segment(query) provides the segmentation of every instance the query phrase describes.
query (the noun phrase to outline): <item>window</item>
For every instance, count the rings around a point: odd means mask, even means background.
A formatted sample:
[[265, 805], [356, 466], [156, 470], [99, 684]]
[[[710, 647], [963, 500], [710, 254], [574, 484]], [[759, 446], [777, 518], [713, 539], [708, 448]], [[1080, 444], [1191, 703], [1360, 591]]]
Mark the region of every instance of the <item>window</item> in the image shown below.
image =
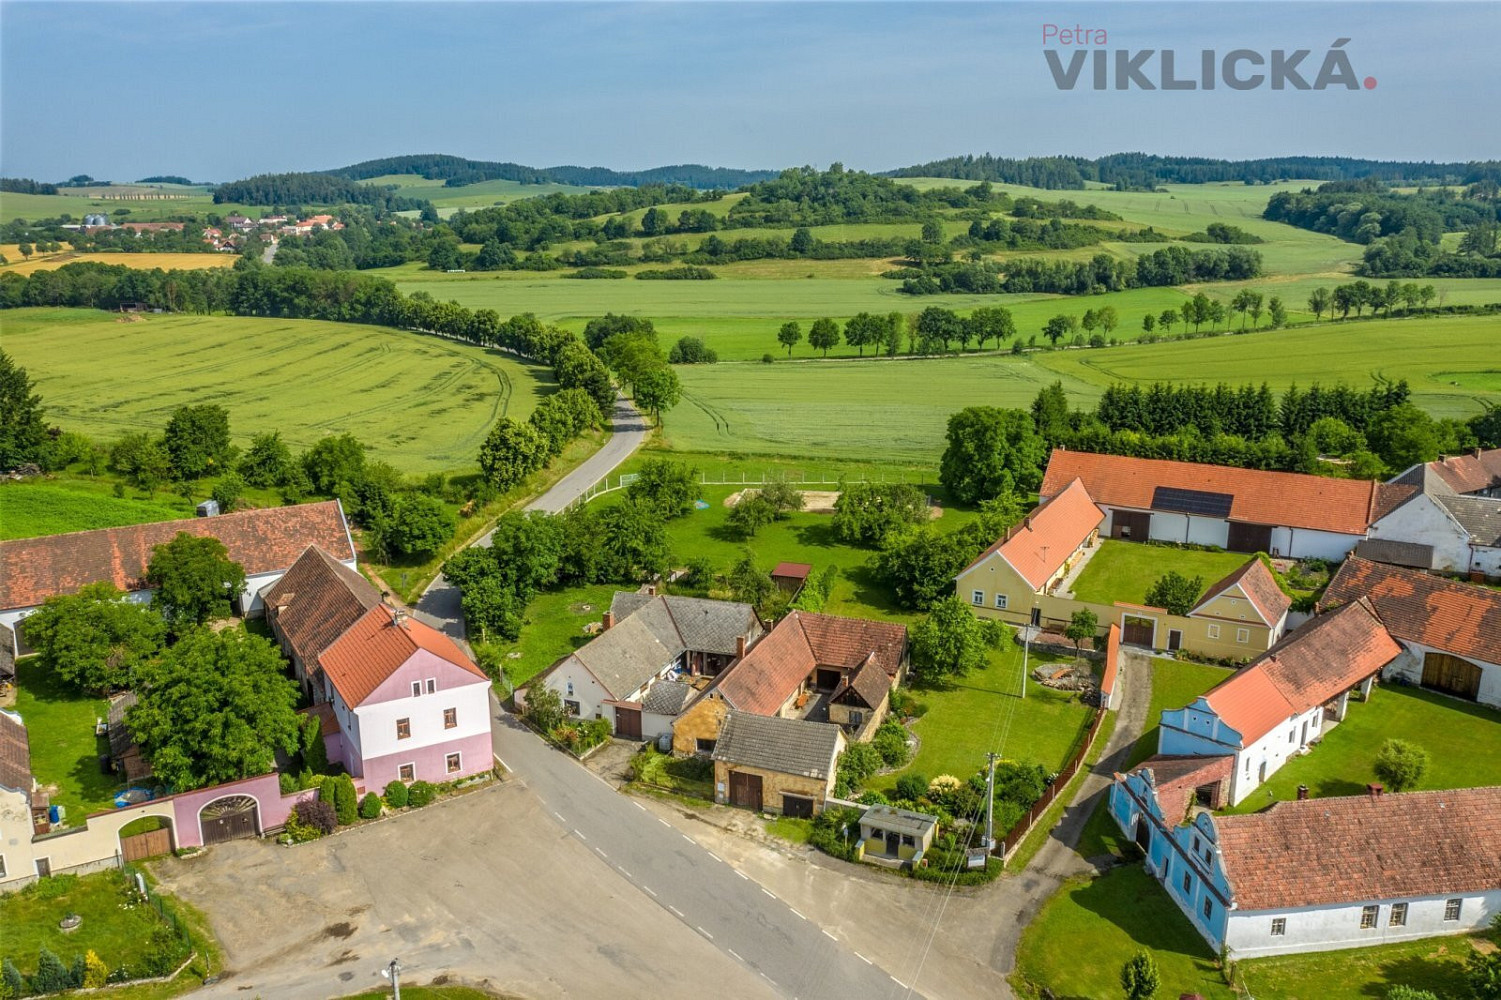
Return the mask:
[[915, 846], [915, 841], [913, 836], [909, 834], [903, 834], [901, 839], [904, 846], [913, 847]]
[[400, 765], [398, 773], [400, 780], [404, 782], [410, 782], [415, 780], [415, 765], [411, 763]]
[[443, 711], [443, 729], [457, 729], [459, 724], [459, 710], [455, 708], [445, 708]]
[[1297, 732], [1295, 728], [1289, 732], [1289, 743], [1292, 744], [1296, 743], [1297, 739], [1296, 732]]
[[563, 703], [565, 708], [565, 712], [570, 716], [576, 717], [580, 714], [581, 708], [579, 702], [575, 700], [565, 700]]
[[6, 878], [7, 870], [5, 864], [5, 859], [3, 854], [0, 854], [0, 879]]
[[411, 734], [410, 723], [409, 717], [396, 720], [396, 735], [398, 740], [410, 738]]
[[1189, 894], [1192, 890], [1192, 875], [1188, 872], [1184, 872], [1182, 879], [1182, 890], [1184, 894]]
[[976, 606], [982, 606], [984, 603], [984, 592], [979, 590], [972, 591], [972, 603]]
[[697, 738], [695, 746], [696, 752], [706, 754], [712, 754], [717, 744], [717, 740], [713, 739]]
[[461, 754], [456, 752], [447, 754], [445, 759], [446, 773], [451, 774], [456, 773], [461, 770]]
[[1286, 918], [1274, 918], [1271, 922], [1271, 936], [1285, 936], [1286, 930]]
[[995, 609], [1006, 610], [1008, 606], [1008, 596], [1004, 594], [995, 594]]
[[1204, 918], [1209, 919], [1212, 915], [1212, 900], [1206, 896], [1203, 902], [1202, 911]]
[[1379, 914], [1379, 905], [1368, 905], [1362, 907], [1361, 918], [1360, 925], [1361, 929], [1371, 929], [1377, 926]]
[[426, 681], [426, 691], [429, 695], [435, 693], [436, 689], [436, 682], [434, 678], [428, 678]]
[[1245, 644], [1249, 642], [1250, 634], [1248, 628], [1237, 628], [1236, 633], [1236, 642], [1238, 643]]
[[411, 684], [411, 695], [418, 698], [421, 694], [421, 685], [419, 681], [413, 681]]
[[1406, 925], [1408, 909], [1408, 903], [1393, 903], [1389, 916], [1389, 926], [1400, 927]]
[[1446, 901], [1443, 920], [1448, 921], [1459, 921], [1461, 914], [1462, 900], [1458, 898], [1454, 898]]
[[574, 684], [570, 679], [566, 684], [566, 695], [571, 698], [574, 694]]
[[1192, 853], [1198, 853], [1200, 849], [1200, 839], [1196, 834], [1192, 840]]
[[1217, 624], [1207, 624], [1207, 637], [1210, 639], [1216, 639], [1220, 638], [1220, 626]]

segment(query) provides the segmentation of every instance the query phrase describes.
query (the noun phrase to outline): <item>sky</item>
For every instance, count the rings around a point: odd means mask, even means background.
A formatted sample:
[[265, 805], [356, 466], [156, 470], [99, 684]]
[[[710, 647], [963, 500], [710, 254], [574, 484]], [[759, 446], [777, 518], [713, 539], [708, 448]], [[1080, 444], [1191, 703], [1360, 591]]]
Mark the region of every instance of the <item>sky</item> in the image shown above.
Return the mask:
[[[578, 164], [630, 169], [689, 162], [757, 169], [841, 161], [848, 167], [881, 170], [959, 154], [1096, 156], [1121, 150], [1236, 159], [1278, 155], [1340, 155], [1387, 159], [1460, 160], [1501, 158], [1501, 75], [1494, 71], [1501, 3], [1122, 2], [1082, 3], [693, 3], [25, 3], [0, 1], [0, 173], [54, 181], [82, 173], [119, 182], [162, 173], [218, 182], [263, 172], [327, 169], [381, 156], [437, 152], [540, 166]], [[1104, 30], [1111, 51], [1169, 50], [1196, 73], [1201, 52], [1311, 50], [1301, 67], [1310, 82], [1337, 38], [1358, 78], [1374, 78], [1374, 89], [1163, 91], [1092, 89], [1090, 63], [1073, 91], [1058, 89], [1043, 51], [1054, 47], [1064, 67], [1078, 47], [1042, 40], [1046, 24]], [[1148, 79], [1160, 78], [1160, 55], [1144, 64]]]

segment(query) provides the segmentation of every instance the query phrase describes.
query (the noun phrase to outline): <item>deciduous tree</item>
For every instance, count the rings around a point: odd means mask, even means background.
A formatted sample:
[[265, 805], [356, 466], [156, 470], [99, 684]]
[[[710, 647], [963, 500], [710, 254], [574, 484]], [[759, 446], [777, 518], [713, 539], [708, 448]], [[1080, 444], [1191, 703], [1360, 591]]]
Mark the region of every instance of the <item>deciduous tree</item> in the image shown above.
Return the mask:
[[1417, 787], [1427, 770], [1430, 759], [1428, 752], [1419, 745], [1400, 739], [1388, 739], [1382, 745], [1373, 765], [1373, 772], [1394, 792], [1406, 791]]
[[960, 677], [983, 665], [990, 650], [998, 644], [1001, 633], [998, 624], [977, 618], [960, 598], [951, 595], [934, 603], [927, 616], [911, 630], [911, 668], [915, 679], [924, 684], [941, 684], [953, 678]]
[[975, 504], [999, 495], [1014, 487], [1026, 490], [1035, 489], [1040, 483], [1042, 465], [1046, 458], [1046, 445], [1034, 426], [1031, 416], [1024, 411], [981, 406], [965, 408], [948, 418], [947, 445], [940, 465], [940, 481], [952, 496], [964, 503]]
[[228, 614], [231, 603], [245, 590], [246, 579], [243, 567], [228, 557], [227, 550], [220, 539], [180, 532], [171, 541], [155, 547], [146, 574], [146, 580], [154, 590], [151, 604], [161, 612], [171, 631], [179, 634], [191, 626], [204, 624], [212, 618]]
[[77, 689], [101, 695], [130, 685], [135, 670], [161, 652], [165, 638], [165, 625], [160, 615], [148, 607], [130, 601], [108, 581], [87, 584], [75, 594], [50, 596], [37, 611], [21, 621], [26, 643], [37, 651], [40, 663], [48, 671]]

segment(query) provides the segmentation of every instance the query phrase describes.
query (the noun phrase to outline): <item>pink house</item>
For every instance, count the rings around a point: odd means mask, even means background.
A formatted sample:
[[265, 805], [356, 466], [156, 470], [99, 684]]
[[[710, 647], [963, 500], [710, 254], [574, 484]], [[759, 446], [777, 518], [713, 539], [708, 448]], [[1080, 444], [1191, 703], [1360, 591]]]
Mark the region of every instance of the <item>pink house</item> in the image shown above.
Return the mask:
[[368, 610], [318, 655], [319, 697], [329, 703], [341, 735], [328, 743], [331, 759], [342, 761], [349, 773], [373, 791], [394, 780], [444, 782], [487, 772], [493, 767], [488, 677], [448, 636], [382, 603]]

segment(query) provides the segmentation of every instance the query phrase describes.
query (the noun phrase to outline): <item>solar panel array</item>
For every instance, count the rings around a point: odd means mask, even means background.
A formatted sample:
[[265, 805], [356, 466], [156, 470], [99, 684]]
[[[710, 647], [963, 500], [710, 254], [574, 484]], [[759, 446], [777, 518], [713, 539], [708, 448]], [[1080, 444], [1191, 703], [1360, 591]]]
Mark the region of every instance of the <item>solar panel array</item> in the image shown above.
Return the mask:
[[1168, 511], [1209, 517], [1226, 518], [1231, 513], [1234, 497], [1229, 494], [1159, 486], [1154, 491], [1151, 506], [1153, 510]]

